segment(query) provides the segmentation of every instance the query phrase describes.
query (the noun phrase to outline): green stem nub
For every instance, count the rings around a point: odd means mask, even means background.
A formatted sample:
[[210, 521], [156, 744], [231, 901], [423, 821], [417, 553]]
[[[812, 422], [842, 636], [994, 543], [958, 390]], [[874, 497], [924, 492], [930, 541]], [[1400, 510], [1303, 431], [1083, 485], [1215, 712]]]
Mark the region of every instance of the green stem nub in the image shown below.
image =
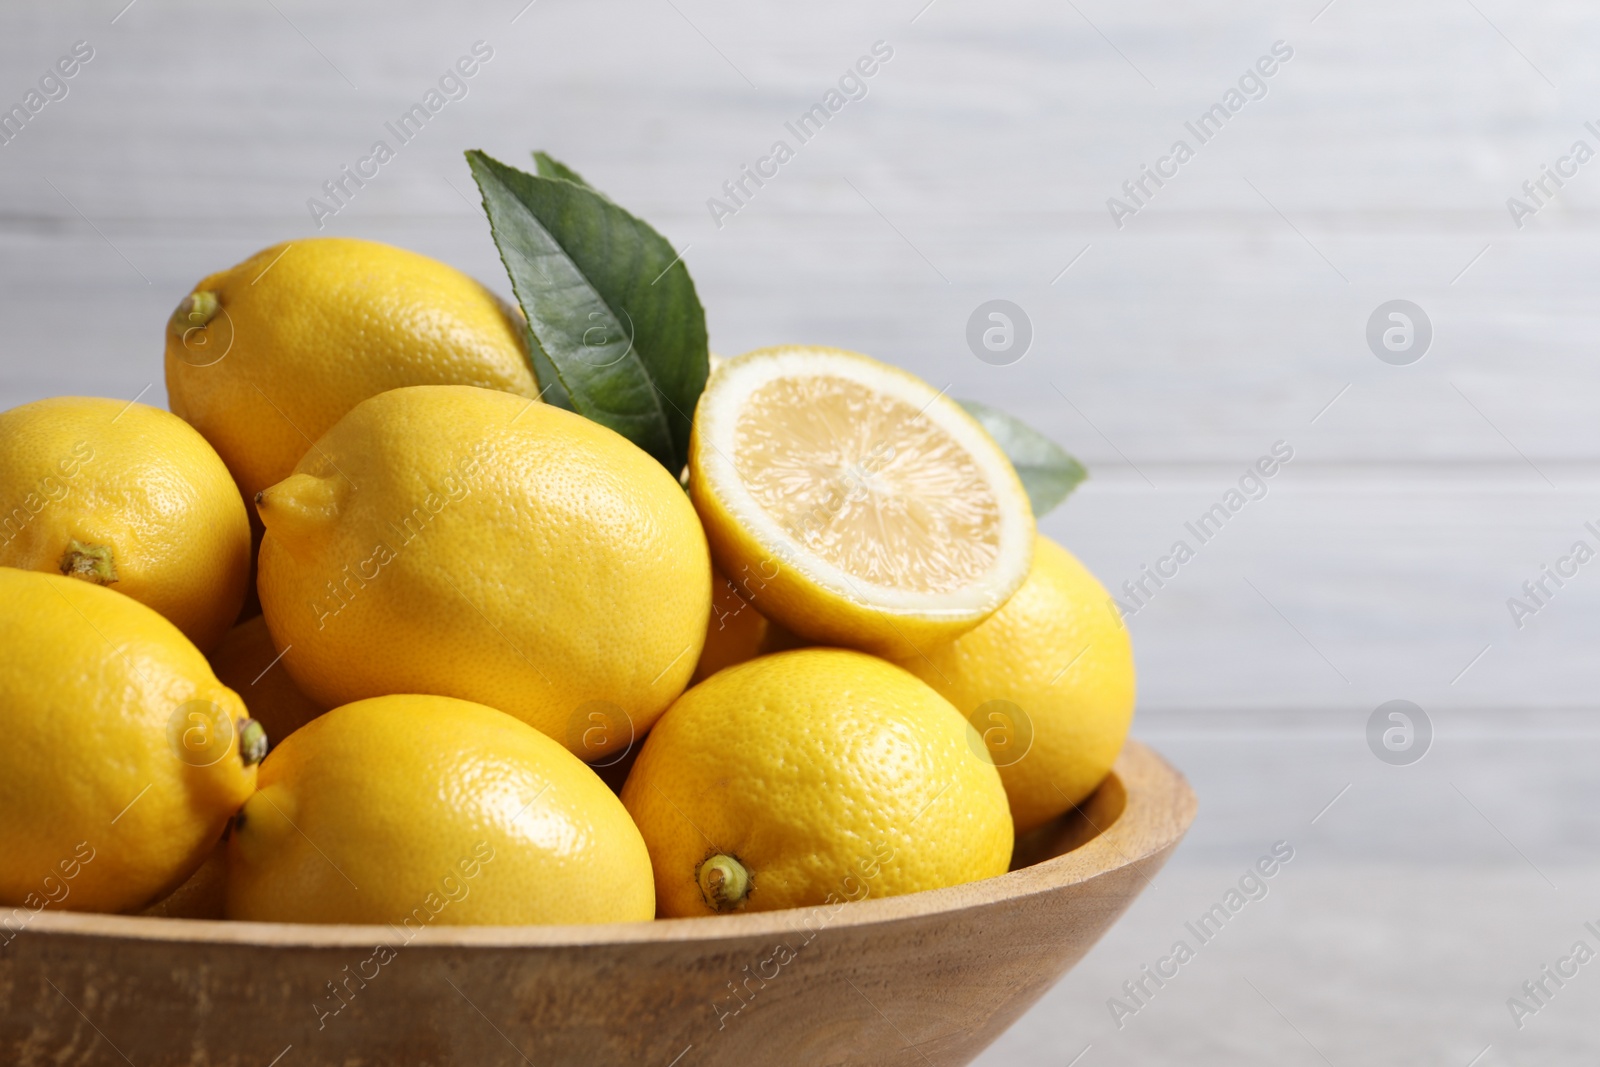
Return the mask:
[[88, 544], [72, 539], [59, 562], [59, 570], [65, 576], [83, 579], [103, 586], [115, 583], [118, 579], [112, 547], [106, 545]]
[[716, 854], [705, 860], [698, 870], [698, 882], [707, 905], [720, 914], [740, 909], [747, 899], [751, 888], [750, 874], [738, 859], [724, 854]]
[[253, 766], [261, 762], [267, 754], [269, 742], [265, 729], [258, 721], [247, 718], [239, 721], [239, 748], [241, 760], [246, 767]]
[[212, 292], [202, 290], [189, 294], [178, 306], [173, 315], [173, 323], [180, 333], [192, 328], [203, 327], [214, 317], [220, 307], [218, 297]]

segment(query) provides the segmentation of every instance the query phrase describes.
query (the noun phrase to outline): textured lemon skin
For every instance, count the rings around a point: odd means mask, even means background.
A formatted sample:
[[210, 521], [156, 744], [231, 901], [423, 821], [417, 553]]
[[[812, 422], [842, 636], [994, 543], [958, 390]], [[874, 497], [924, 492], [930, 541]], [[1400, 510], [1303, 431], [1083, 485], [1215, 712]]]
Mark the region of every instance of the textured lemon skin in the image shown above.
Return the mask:
[[208, 657], [217, 678], [242, 697], [251, 717], [262, 724], [271, 743], [276, 744], [324, 711], [326, 707], [312, 700], [296, 685], [283, 663], [295, 654], [292, 648], [281, 656], [274, 646], [263, 616], [257, 615], [231, 629]]
[[479, 704], [436, 696], [396, 695], [336, 707], [284, 740], [260, 767], [260, 790], [246, 803], [229, 841], [227, 915], [233, 919], [321, 923], [392, 923], [406, 931], [428, 925], [600, 923], [649, 920], [655, 915], [652, 876], [645, 844], [619, 801], [591, 770], [557, 743], [509, 716]]
[[[521, 718], [590, 760], [602, 757], [642, 735], [688, 683], [705, 639], [711, 599], [710, 561], [699, 521], [677, 481], [645, 453], [612, 431], [570, 412], [496, 391], [457, 386], [424, 386], [391, 391], [361, 403], [307, 454], [293, 477], [264, 492], [257, 506], [266, 525], [257, 584], [276, 647], [294, 647], [285, 664], [306, 695], [328, 707], [394, 692], [432, 693], [481, 702]], [[601, 737], [587, 730], [596, 707], [616, 726]]]
[[101, 398], [60, 397], [28, 403], [0, 414], [0, 550], [0, 565], [60, 574], [62, 557], [72, 542], [110, 547], [117, 578], [109, 587], [162, 613], [203, 650], [213, 647], [235, 620], [244, 601], [250, 566], [250, 534], [246, 508], [224, 464], [198, 432], [168, 412], [140, 404]]
[[749, 870], [753, 885], [745, 909], [769, 910], [907, 893], [957, 884], [1005, 873], [1014, 841], [1004, 789], [993, 765], [976, 755], [982, 744], [947, 701], [907, 672], [867, 654], [837, 649], [805, 649], [769, 655], [725, 669], [682, 695], [649, 735], [621, 793], [650, 850], [661, 914], [677, 917], [711, 914], [697, 881], [698, 867], [713, 853], [734, 856]]
[[[942, 693], [982, 733], [997, 729], [989, 736], [1019, 834], [1051, 820], [1090, 795], [1108, 773], [1127, 737], [1135, 707], [1135, 672], [1129, 635], [1104, 587], [1071, 553], [1046, 537], [1039, 536], [1029, 577], [1002, 609], [977, 628], [951, 643], [925, 649], [925, 655], [906, 659], [902, 665]], [[1002, 704], [998, 719], [981, 710], [991, 701], [1006, 701], [1020, 709], [1031, 728], [1031, 743], [1017, 759], [1021, 733]]]
[[201, 279], [194, 291], [215, 293], [221, 307], [204, 327], [191, 328], [170, 319], [166, 331], [166, 380], [171, 410], [196, 427], [223, 457], [247, 499], [288, 475], [307, 448], [358, 402], [388, 389], [419, 384], [467, 384], [534, 397], [539, 391], [529, 364], [522, 326], [490, 291], [464, 273], [429, 257], [381, 243], [347, 238], [310, 238], [270, 247], [229, 269]]
[[[762, 543], [732, 512], [715, 491], [708, 471], [713, 464], [725, 464], [729, 461], [706, 443], [698, 416], [691, 432], [689, 456], [689, 492], [704, 527], [715, 564], [737, 585], [766, 618], [813, 642], [863, 650], [894, 658], [913, 654], [925, 645], [947, 641], [968, 631], [988, 617], [1023, 580], [1019, 571], [1015, 584], [1000, 590], [987, 608], [940, 613], [891, 610], [840, 594], [816, 581], [793, 563], [794, 546]], [[850, 356], [873, 366], [877, 372], [916, 380], [908, 372], [857, 353], [828, 350], [832, 354]], [[1002, 465], [1008, 480], [1002, 491], [1026, 498], [1025, 491], [1009, 465]], [[755, 350], [735, 358], [739, 362], [788, 351], [781, 347]], [[710, 402], [716, 381], [713, 376], [697, 407], [697, 414]], [[956, 407], [952, 416], [978, 426], [965, 412]]]
[[[128, 597], [79, 580], [9, 568], [0, 570], [0, 730], [0, 905], [31, 907], [40, 900], [64, 910], [123, 911], [139, 909], [171, 891], [199, 867], [255, 784], [256, 770], [239, 759], [237, 722], [246, 715], [242, 701], [213, 677], [204, 657], [168, 620]], [[225, 747], [218, 733], [202, 759], [180, 759], [185, 706], [194, 701], [214, 703], [232, 724]]]

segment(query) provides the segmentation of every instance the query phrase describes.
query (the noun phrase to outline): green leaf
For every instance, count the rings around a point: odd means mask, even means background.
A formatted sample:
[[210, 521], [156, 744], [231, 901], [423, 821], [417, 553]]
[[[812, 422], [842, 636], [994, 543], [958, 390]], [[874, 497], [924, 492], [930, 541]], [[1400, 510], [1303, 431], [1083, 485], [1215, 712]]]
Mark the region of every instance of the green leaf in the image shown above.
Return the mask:
[[1011, 461], [1029, 497], [1036, 517], [1042, 517], [1062, 502], [1087, 476], [1087, 470], [1081, 464], [1052, 441], [1017, 419], [980, 403], [963, 400], [957, 402], [985, 428]]
[[539, 176], [552, 179], [564, 180], [583, 187], [593, 189], [593, 187], [574, 170], [542, 151], [535, 150], [533, 154]]
[[671, 245], [647, 224], [580, 182], [573, 171], [547, 160], [571, 178], [528, 174], [473, 150], [465, 154], [481, 192], [495, 242], [529, 324], [533, 364], [542, 386], [563, 391], [573, 410], [624, 435], [677, 475], [686, 461], [692, 416], [709, 370], [704, 312], [685, 266]]
[[[539, 345], [530, 338], [530, 360], [534, 366], [536, 376], [541, 384], [542, 395], [545, 402], [570, 410], [574, 410], [573, 403], [549, 359]], [[587, 188], [593, 188], [579, 173], [542, 151], [536, 149], [532, 154], [539, 175], [548, 178], [568, 181]]]

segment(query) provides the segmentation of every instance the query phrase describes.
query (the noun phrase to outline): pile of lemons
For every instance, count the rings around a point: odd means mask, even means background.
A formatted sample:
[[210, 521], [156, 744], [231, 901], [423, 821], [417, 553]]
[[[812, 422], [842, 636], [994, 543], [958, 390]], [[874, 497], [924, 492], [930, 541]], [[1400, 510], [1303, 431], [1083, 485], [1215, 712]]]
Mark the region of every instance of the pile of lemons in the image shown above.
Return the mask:
[[696, 407], [687, 468], [680, 478], [615, 431], [541, 400], [521, 318], [468, 276], [418, 254], [362, 240], [315, 239], [270, 249], [195, 286], [166, 327], [167, 411], [124, 401], [67, 397], [37, 401], [0, 414], [0, 905], [299, 922], [596, 923], [814, 905], [949, 886], [1006, 872], [1017, 835], [1042, 827], [1087, 797], [1110, 770], [1132, 719], [1135, 683], [1128, 637], [1107, 594], [1071, 554], [1037, 534], [1027, 495], [1003, 452], [964, 409], [915, 376], [852, 352], [800, 346], [756, 350], [716, 366]]

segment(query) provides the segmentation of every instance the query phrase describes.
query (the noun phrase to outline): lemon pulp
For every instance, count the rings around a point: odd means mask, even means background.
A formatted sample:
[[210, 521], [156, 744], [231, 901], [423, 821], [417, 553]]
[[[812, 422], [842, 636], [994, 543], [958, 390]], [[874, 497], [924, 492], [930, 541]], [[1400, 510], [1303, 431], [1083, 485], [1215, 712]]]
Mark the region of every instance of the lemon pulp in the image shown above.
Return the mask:
[[999, 555], [1001, 512], [995, 493], [972, 455], [943, 428], [903, 400], [838, 376], [821, 375], [770, 381], [747, 396], [736, 425], [734, 465], [752, 499], [796, 541], [843, 572], [876, 585], [935, 593], [958, 589], [986, 575]]

